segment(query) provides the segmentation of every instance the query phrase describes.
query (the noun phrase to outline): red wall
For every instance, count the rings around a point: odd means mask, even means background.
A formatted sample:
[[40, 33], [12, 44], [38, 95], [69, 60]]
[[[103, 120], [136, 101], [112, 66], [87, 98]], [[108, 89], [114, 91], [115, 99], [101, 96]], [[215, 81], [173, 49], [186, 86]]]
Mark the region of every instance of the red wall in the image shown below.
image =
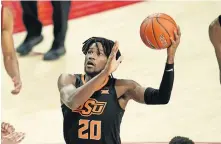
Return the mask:
[[[69, 19], [72, 19], [100, 12], [107, 10], [124, 6], [136, 3], [141, 1], [138, 1], [93, 1], [72, 1], [71, 4], [71, 8], [69, 16]], [[14, 16], [14, 33], [20, 32], [25, 30], [22, 19], [22, 11], [21, 6], [19, 1], [2, 1], [2, 4], [11, 8], [13, 8], [12, 9]], [[48, 25], [52, 23], [52, 7], [50, 1], [38, 1], [38, 8], [39, 18], [43, 24], [44, 25]]]

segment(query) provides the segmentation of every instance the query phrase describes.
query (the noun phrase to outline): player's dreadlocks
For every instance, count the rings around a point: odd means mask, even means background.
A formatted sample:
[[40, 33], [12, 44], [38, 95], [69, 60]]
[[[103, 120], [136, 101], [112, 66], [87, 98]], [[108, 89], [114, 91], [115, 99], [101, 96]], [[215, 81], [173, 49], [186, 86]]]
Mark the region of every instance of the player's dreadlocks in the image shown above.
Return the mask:
[[[100, 42], [101, 43], [104, 50], [105, 55], [108, 57], [110, 56], [112, 49], [114, 45], [114, 41], [101, 37], [92, 37], [90, 38], [83, 43], [82, 52], [86, 55], [90, 47], [94, 42], [98, 48], [97, 42]], [[119, 49], [116, 56], [116, 58], [117, 60], [120, 56], [121, 55]], [[112, 73], [111, 76], [113, 77]]]
[[[114, 45], [114, 41], [104, 38], [100, 37], [92, 37], [90, 38], [83, 43], [82, 51], [86, 56], [88, 49], [89, 51], [89, 46], [90, 48], [91, 44], [95, 43], [98, 48], [97, 42], [100, 42], [101, 43], [103, 48], [104, 48], [104, 52], [107, 57], [109, 57], [110, 54]], [[118, 58], [120, 53], [118, 50], [117, 58]]]

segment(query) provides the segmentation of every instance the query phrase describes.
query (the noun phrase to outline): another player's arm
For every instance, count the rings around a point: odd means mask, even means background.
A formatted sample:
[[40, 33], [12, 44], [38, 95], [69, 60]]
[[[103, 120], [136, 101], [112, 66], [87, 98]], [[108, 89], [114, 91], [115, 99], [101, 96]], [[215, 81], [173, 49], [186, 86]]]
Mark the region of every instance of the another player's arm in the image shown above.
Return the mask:
[[60, 96], [61, 102], [71, 109], [74, 110], [88, 100], [97, 89], [97, 86], [102, 84], [108, 76], [108, 74], [104, 71], [103, 71], [95, 77], [93, 78], [85, 84], [78, 88], [76, 88], [74, 84], [75, 84], [76, 78], [74, 75], [71, 75], [63, 74], [59, 77], [58, 82], [58, 88], [60, 92]]
[[[220, 24], [219, 19], [221, 19], [221, 15], [220, 17], [215, 19], [209, 26], [209, 35], [211, 42], [213, 45], [214, 46], [216, 55], [218, 62], [220, 70], [221, 72], [221, 22]], [[220, 84], [221, 82], [221, 77], [220, 79]]]
[[18, 62], [16, 55], [16, 53], [14, 47], [13, 39], [12, 35], [13, 31], [13, 18], [12, 14], [8, 8], [3, 8], [3, 16], [2, 35], [2, 39], [1, 37], [2, 43], [2, 49], [4, 61], [4, 65], [6, 69], [7, 72], [11, 78], [18, 77], [16, 78], [20, 78]]

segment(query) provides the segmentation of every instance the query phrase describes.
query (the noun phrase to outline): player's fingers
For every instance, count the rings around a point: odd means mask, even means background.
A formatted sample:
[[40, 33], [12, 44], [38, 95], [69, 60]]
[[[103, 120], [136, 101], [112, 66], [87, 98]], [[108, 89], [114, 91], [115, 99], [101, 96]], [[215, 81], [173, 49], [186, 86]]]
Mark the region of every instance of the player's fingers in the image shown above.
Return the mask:
[[16, 141], [19, 143], [25, 138], [25, 134], [23, 133], [18, 133], [20, 134], [16, 137]]
[[9, 126], [9, 124], [7, 123], [4, 124], [4, 129], [7, 130]]
[[20, 84], [19, 82], [15, 87], [16, 90], [20, 90], [22, 86], [21, 82]]
[[1, 128], [4, 129], [6, 123], [4, 122], [1, 123]]
[[10, 134], [6, 136], [8, 138], [12, 140], [14, 140], [15, 139], [14, 135], [16, 134], [14, 133], [10, 133]]
[[17, 143], [18, 142], [24, 138], [25, 134], [21, 132], [17, 132], [14, 136]]
[[172, 43], [172, 45], [176, 45], [176, 43], [171, 36], [170, 39]]
[[119, 42], [117, 41], [115, 41], [115, 43], [112, 49], [112, 52], [115, 53], [118, 51], [119, 46]]
[[180, 37], [181, 35], [181, 31], [179, 25], [177, 25], [177, 33]]
[[180, 38], [179, 37], [176, 30], [174, 30], [175, 41], [176, 41]]
[[7, 131], [10, 133], [14, 132], [15, 128], [13, 126], [9, 124]]
[[15, 89], [10, 92], [15, 95], [19, 93], [20, 91], [20, 89]]
[[180, 38], [178, 34], [175, 32], [174, 31], [175, 38], [175, 42], [179, 42]]
[[113, 59], [117, 57], [116, 56], [118, 49], [119, 43], [116, 41], [112, 49], [111, 54], [110, 53], [109, 59]]

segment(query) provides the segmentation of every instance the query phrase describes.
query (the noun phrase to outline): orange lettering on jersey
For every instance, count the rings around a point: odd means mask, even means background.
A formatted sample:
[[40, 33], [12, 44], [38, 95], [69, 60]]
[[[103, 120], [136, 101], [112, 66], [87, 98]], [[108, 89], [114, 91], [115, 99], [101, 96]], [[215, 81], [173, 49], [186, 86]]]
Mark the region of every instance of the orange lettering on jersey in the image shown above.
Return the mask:
[[85, 102], [84, 105], [81, 106], [77, 109], [72, 111], [75, 112], [76, 112], [82, 115], [83, 116], [89, 116], [93, 114], [96, 115], [101, 115], [103, 112], [106, 106], [106, 102], [100, 102], [95, 99], [90, 98], [90, 99]]

